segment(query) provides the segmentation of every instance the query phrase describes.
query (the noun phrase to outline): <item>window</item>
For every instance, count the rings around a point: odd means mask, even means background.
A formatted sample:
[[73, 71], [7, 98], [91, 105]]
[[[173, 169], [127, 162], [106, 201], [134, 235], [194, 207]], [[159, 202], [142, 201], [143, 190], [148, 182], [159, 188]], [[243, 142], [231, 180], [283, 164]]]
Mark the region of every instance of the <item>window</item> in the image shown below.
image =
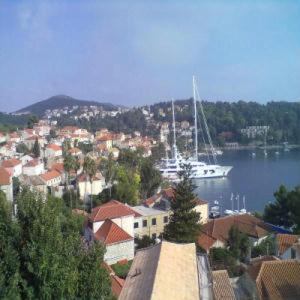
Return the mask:
[[164, 216], [163, 221], [165, 222], [163, 223], [168, 223], [168, 216]]
[[152, 235], [152, 239], [156, 239], [156, 233], [153, 233]]
[[156, 225], [156, 218], [153, 218], [152, 221], [152, 225]]
[[143, 227], [147, 227], [147, 220], [143, 220]]
[[139, 228], [139, 226], [138, 222], [135, 222], [134, 224], [134, 228]]

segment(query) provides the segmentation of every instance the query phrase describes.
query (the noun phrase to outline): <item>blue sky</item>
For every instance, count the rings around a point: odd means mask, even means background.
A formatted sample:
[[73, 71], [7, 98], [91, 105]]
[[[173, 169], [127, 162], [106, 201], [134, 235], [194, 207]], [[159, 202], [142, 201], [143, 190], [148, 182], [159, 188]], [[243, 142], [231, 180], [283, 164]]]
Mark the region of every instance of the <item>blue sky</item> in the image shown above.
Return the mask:
[[192, 74], [198, 77], [200, 95], [203, 99], [232, 101], [241, 99], [265, 102], [272, 100], [284, 100], [291, 101], [300, 100], [300, 1], [236, 1], [87, 1], [68, 0], [64, 1], [28, 1], [0, 0], [0, 111], [12, 111], [42, 99], [58, 94], [64, 94], [79, 98], [116, 103], [131, 106], [151, 103], [172, 98], [186, 98], [192, 96]]

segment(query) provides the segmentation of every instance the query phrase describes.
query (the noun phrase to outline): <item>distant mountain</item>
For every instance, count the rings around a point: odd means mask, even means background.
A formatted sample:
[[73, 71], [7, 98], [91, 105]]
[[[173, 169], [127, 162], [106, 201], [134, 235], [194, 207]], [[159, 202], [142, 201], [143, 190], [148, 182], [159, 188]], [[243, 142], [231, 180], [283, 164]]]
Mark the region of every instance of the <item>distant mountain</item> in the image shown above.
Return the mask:
[[50, 108], [50, 110], [63, 108], [67, 106], [69, 107], [76, 106], [96, 106], [100, 107], [101, 106], [104, 110], [108, 110], [108, 111], [117, 109], [119, 106], [114, 105], [109, 103], [102, 103], [94, 101], [82, 100], [76, 99], [69, 96], [63, 95], [57, 95], [44, 100], [40, 101], [16, 111], [15, 114], [24, 114], [28, 113], [37, 115], [38, 116], [43, 116], [46, 110]]

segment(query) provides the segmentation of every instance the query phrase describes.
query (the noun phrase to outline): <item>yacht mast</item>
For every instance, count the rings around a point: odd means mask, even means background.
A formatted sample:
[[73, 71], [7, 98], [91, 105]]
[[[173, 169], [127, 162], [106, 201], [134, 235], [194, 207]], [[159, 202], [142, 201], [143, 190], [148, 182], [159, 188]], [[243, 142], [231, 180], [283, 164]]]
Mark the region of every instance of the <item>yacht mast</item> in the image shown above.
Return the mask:
[[213, 159], [215, 164], [217, 164], [216, 152], [213, 145], [209, 130], [207, 123], [206, 116], [205, 117], [203, 106], [199, 96], [199, 93], [198, 88], [196, 84], [195, 78], [194, 77], [194, 82], [195, 92], [199, 100], [199, 103], [202, 116], [204, 124], [204, 125], [208, 139], [210, 146], [212, 154]]
[[175, 121], [174, 104], [174, 99], [172, 99], [172, 118], [173, 122], [172, 120], [173, 126], [173, 151], [174, 159], [177, 159], [177, 155], [176, 138], [176, 130]]
[[197, 162], [198, 160], [198, 136], [197, 119], [197, 110], [196, 95], [195, 80], [195, 76], [193, 76], [193, 90], [194, 106], [194, 119], [195, 135], [195, 155]]

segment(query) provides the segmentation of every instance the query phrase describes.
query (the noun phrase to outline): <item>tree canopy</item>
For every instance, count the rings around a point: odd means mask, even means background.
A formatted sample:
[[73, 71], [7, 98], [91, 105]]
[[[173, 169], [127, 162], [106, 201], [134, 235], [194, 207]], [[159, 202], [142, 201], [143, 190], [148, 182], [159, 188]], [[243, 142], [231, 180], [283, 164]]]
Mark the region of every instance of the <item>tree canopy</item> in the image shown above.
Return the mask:
[[195, 195], [193, 193], [194, 187], [190, 178], [191, 167], [188, 165], [183, 166], [183, 170], [179, 172], [180, 180], [175, 186], [174, 191], [174, 198], [171, 202], [171, 209], [172, 213], [171, 215], [169, 224], [166, 225], [164, 231], [164, 239], [180, 243], [184, 243], [195, 242], [199, 233], [200, 229], [200, 213], [196, 212], [194, 209], [196, 205], [195, 199]]
[[24, 188], [17, 200], [18, 209], [16, 219], [11, 219], [11, 208], [1, 192], [0, 197], [0, 239], [1, 243], [0, 252], [0, 298], [9, 299], [111, 299], [110, 283], [108, 275], [102, 266], [104, 251], [103, 245], [96, 243], [89, 247], [84, 244], [80, 235], [83, 223], [82, 217], [75, 215], [64, 206], [61, 199], [50, 197], [46, 201], [39, 195]]

